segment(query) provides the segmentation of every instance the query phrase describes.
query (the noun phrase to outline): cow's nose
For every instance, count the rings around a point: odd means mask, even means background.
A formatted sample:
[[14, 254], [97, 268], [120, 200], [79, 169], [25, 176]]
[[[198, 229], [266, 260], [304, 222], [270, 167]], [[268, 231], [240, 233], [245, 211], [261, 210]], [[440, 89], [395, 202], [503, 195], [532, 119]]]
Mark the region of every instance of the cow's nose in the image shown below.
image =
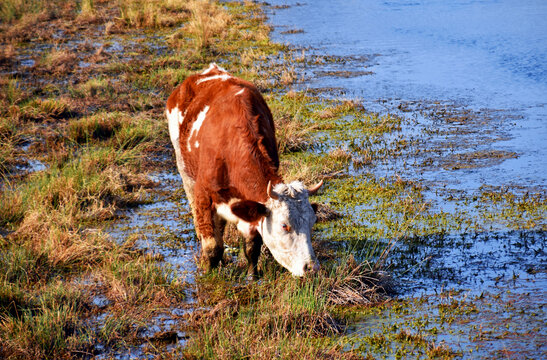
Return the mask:
[[310, 261], [304, 265], [304, 273], [307, 274], [311, 274], [316, 273], [319, 269], [319, 263], [316, 261]]

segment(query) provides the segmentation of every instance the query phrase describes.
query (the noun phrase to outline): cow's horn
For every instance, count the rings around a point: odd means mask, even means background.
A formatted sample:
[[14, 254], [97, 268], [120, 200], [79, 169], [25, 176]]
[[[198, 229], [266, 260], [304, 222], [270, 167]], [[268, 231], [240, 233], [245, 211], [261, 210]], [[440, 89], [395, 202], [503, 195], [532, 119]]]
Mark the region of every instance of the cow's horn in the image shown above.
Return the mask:
[[309, 196], [310, 195], [314, 195], [323, 184], [323, 180], [320, 181], [320, 182], [308, 189]]
[[272, 186], [271, 181], [269, 181], [267, 187], [267, 193], [268, 197], [273, 199], [276, 200], [278, 199], [278, 195], [274, 192], [272, 192]]

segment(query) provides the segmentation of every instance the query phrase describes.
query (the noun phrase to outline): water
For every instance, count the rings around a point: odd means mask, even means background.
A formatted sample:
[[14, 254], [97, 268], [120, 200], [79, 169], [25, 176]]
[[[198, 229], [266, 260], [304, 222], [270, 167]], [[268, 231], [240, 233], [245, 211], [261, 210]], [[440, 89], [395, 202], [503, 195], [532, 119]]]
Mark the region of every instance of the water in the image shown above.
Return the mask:
[[[547, 183], [547, 1], [482, 0], [354, 1], [350, 0], [335, 2], [319, 0], [312, 2], [273, 1], [267, 13], [274, 28], [273, 39], [305, 51], [308, 56], [328, 56], [343, 60], [308, 66], [304, 69], [306, 80], [294, 86], [299, 90], [324, 89], [321, 96], [359, 98], [367, 109], [383, 113], [392, 112], [415, 120], [407, 123], [404, 134], [435, 130], [449, 135], [432, 135], [429, 148], [439, 148], [439, 156], [433, 159], [436, 166], [418, 168], [402, 164], [397, 159], [368, 170], [384, 176], [400, 175], [430, 187], [425, 196], [446, 212], [452, 206], [434, 192], [445, 187], [470, 194], [478, 193], [482, 186], [518, 186], [545, 191]], [[388, 262], [395, 278], [399, 280], [402, 297], [413, 302], [404, 317], [388, 309], [377, 317], [366, 317], [352, 327], [358, 343], [366, 336], [406, 328], [427, 334], [437, 342], [444, 342], [463, 358], [524, 357], [547, 356], [544, 307], [547, 284], [545, 231], [506, 231], [502, 226], [496, 231], [455, 234], [439, 234], [398, 244]], [[432, 104], [468, 110], [477, 115], [477, 121], [467, 125], [446, 124], [428, 118], [419, 110]], [[511, 155], [470, 168], [454, 170], [447, 161], [453, 156], [475, 151], [494, 151]], [[475, 310], [458, 314], [455, 322], [448, 325], [438, 316], [447, 300], [441, 294], [448, 289], [456, 290], [449, 298]], [[381, 355], [388, 358], [398, 357], [388, 345]], [[334, 76], [339, 71], [353, 72], [354, 76]]]
[[[509, 139], [496, 143], [498, 148], [517, 153], [519, 158], [506, 160], [499, 165], [468, 174], [469, 181], [478, 184], [487, 179], [495, 179], [499, 184], [516, 181], [546, 185], [547, 176], [547, 125], [547, 1], [456, 1], [431, 0], [427, 1], [344, 1], [333, 4], [328, 1], [315, 1], [301, 4], [295, 1], [273, 1], [272, 5], [291, 5], [287, 8], [270, 10], [269, 16], [276, 29], [273, 40], [308, 49], [307, 53], [339, 56], [351, 60], [341, 65], [326, 65], [311, 71], [316, 73], [338, 67], [338, 70], [357, 71], [367, 70], [374, 74], [347, 78], [312, 76], [301, 88], [318, 88], [331, 87], [342, 88], [347, 97], [362, 99], [366, 107], [376, 111], [384, 110], [385, 103], [378, 105], [378, 100], [389, 100], [394, 109], [400, 101], [432, 100], [463, 104], [474, 109], [494, 109], [506, 111], [514, 121], [504, 123], [510, 134]], [[301, 33], [283, 34], [286, 29], [303, 29]]]
[[117, 242], [122, 243], [132, 236], [137, 236], [136, 247], [152, 253], [161, 255], [163, 262], [176, 277], [182, 281], [193, 284], [196, 270], [195, 258], [198, 251], [193, 224], [190, 218], [189, 207], [184, 197], [182, 200], [176, 190], [180, 190], [180, 176], [175, 173], [165, 172], [152, 175], [151, 180], [158, 182], [161, 189], [157, 199], [152, 203], [140, 206], [133, 210], [123, 211], [123, 218], [115, 222], [107, 231]]
[[[171, 308], [165, 313], [161, 313], [152, 319], [140, 335], [143, 341], [141, 345], [124, 348], [103, 348], [100, 344], [94, 349], [101, 354], [95, 358], [102, 359], [152, 359], [156, 357], [150, 351], [146, 351], [159, 335], [166, 333], [170, 333], [170, 338], [165, 347], [166, 352], [186, 346], [187, 335], [181, 329], [180, 317], [193, 309], [195, 301], [193, 291], [190, 286], [194, 284], [197, 268], [195, 259], [198, 253], [198, 246], [194, 233], [194, 229], [189, 212], [189, 206], [185, 198], [180, 196], [180, 176], [175, 172], [162, 172], [150, 176], [151, 180], [157, 182], [159, 188], [155, 193], [157, 197], [152, 203], [139, 206], [135, 209], [122, 212], [123, 217], [117, 220], [106, 229], [107, 233], [118, 243], [123, 243], [132, 237], [136, 237], [135, 247], [149, 253], [162, 256], [159, 263], [167, 272], [181, 281], [190, 285], [186, 293], [186, 300], [177, 307]], [[94, 305], [101, 307], [109, 304], [107, 299], [101, 295], [93, 299]], [[105, 313], [94, 320], [99, 323], [104, 321]]]

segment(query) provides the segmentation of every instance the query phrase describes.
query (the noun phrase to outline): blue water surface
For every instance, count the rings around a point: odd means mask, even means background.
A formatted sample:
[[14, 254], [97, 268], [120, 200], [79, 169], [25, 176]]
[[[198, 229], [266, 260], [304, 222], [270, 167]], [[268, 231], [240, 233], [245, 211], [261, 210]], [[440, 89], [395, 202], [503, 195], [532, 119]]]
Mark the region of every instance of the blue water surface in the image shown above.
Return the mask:
[[[273, 6], [268, 14], [275, 29], [273, 36], [274, 40], [307, 49], [307, 54], [324, 54], [356, 59], [345, 64], [344, 70], [351, 71], [367, 70], [374, 74], [347, 78], [311, 76], [302, 88], [342, 88], [347, 97], [362, 99], [365, 105], [374, 110], [382, 109], [373, 105], [380, 100], [411, 101], [448, 101], [466, 106], [476, 110], [489, 109], [506, 111], [509, 116], [504, 124], [508, 129], [508, 138], [496, 143], [496, 148], [517, 153], [518, 157], [489, 168], [469, 172], [466, 176], [470, 184], [479, 185], [486, 182], [495, 185], [522, 183], [546, 186], [547, 180], [547, 0], [511, 0], [453, 1], [443, 0], [397, 1], [357, 0], [333, 1], [317, 0], [308, 2], [290, 1], [271, 1]], [[282, 34], [288, 29], [302, 29], [299, 34]]]

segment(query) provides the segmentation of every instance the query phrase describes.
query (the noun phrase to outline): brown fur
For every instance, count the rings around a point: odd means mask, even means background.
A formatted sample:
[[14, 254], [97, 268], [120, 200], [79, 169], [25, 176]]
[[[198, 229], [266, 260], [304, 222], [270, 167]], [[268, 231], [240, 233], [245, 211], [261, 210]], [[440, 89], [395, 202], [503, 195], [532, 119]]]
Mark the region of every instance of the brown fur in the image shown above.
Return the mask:
[[[216, 214], [215, 204], [227, 203], [234, 198], [259, 202], [266, 202], [268, 181], [276, 184], [283, 181], [278, 174], [279, 161], [274, 124], [271, 113], [264, 99], [254, 85], [244, 80], [234, 77], [204, 81], [198, 84], [199, 80], [218, 75], [228, 74], [213, 66], [207, 74], [197, 74], [189, 77], [173, 91], [167, 102], [167, 111], [177, 107], [184, 116], [184, 121], [179, 127], [181, 152], [184, 163], [184, 175], [190, 179], [189, 186], [185, 180], [185, 189], [192, 205], [196, 229], [202, 241], [202, 263], [205, 268], [215, 267], [222, 256], [223, 249], [222, 238], [217, 235], [223, 232], [215, 227], [224, 225], [221, 221], [215, 220]], [[187, 149], [188, 138], [191, 134], [192, 127], [200, 112], [208, 105], [209, 109], [198, 133], [191, 138], [191, 152]], [[255, 246], [249, 246], [249, 256], [255, 263], [258, 258]], [[260, 235], [252, 230], [252, 243], [261, 243]], [[195, 141], [199, 141], [199, 147], [194, 146]], [[242, 94], [237, 93], [244, 88]], [[249, 265], [254, 270], [254, 264]]]

